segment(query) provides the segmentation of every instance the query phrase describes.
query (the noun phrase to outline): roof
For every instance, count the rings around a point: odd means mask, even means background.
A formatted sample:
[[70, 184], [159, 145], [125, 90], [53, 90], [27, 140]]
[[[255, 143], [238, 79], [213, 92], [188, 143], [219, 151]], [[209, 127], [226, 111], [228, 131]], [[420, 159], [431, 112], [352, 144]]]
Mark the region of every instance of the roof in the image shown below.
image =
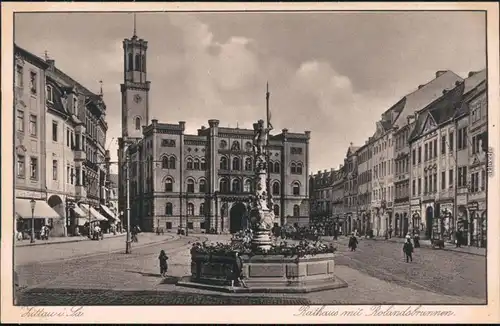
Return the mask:
[[485, 81], [487, 77], [487, 73], [486, 68], [482, 70], [477, 72], [471, 72], [469, 77], [464, 80], [465, 84], [464, 95], [468, 93], [472, 90], [476, 88], [481, 82]]
[[48, 68], [49, 66], [46, 61], [32, 53], [19, 46], [16, 44], [14, 44], [14, 53], [19, 53], [20, 55], [32, 60], [34, 64], [38, 65], [40, 68], [44, 69], [44, 70]]
[[448, 70], [426, 84], [423, 85], [413, 92], [405, 96], [404, 106], [400, 113], [394, 121], [394, 125], [398, 125], [400, 128], [407, 124], [407, 117], [425, 108], [431, 103], [442, 96], [444, 89], [450, 90], [456, 86], [456, 81], [464, 81], [461, 77], [457, 75], [453, 72]]

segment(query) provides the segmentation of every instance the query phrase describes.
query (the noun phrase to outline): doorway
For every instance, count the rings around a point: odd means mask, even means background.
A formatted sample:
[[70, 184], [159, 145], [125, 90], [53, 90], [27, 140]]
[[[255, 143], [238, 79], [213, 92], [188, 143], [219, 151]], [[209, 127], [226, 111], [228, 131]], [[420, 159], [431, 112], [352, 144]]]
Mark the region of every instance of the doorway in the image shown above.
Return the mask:
[[425, 236], [429, 238], [431, 238], [432, 234], [433, 222], [433, 207], [429, 206], [426, 210], [426, 231]]
[[246, 228], [247, 213], [245, 205], [242, 203], [235, 203], [232, 207], [230, 211], [230, 221], [229, 225], [230, 233], [232, 234], [241, 231], [245, 226]]

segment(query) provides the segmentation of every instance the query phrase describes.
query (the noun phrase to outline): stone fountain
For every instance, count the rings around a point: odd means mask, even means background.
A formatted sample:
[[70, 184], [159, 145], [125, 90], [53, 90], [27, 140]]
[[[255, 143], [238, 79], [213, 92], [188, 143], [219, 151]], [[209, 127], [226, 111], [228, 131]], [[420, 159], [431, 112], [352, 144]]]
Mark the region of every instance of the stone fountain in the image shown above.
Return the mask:
[[231, 292], [274, 292], [278, 293], [311, 292], [346, 287], [346, 283], [334, 275], [334, 252], [301, 256], [287, 256], [283, 254], [274, 254], [271, 231], [275, 218], [273, 210], [273, 203], [267, 182], [267, 156], [265, 152], [270, 130], [265, 128], [263, 119], [253, 125], [254, 129], [253, 149], [254, 155], [254, 192], [250, 197], [250, 220], [253, 236], [251, 243], [251, 253], [242, 254], [243, 268], [243, 274], [245, 278], [246, 287], [231, 288], [229, 276], [235, 259], [234, 252], [203, 252], [191, 251], [191, 276], [182, 278], [176, 285], [211, 290]]

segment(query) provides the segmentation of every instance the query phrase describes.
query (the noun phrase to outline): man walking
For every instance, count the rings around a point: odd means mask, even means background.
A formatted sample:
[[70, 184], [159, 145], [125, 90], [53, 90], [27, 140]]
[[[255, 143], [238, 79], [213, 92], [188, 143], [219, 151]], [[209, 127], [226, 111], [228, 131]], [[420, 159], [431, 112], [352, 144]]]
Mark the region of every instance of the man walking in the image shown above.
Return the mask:
[[410, 236], [406, 236], [406, 242], [405, 242], [403, 247], [403, 251], [405, 255], [406, 261], [407, 263], [412, 261], [413, 245], [412, 245]]

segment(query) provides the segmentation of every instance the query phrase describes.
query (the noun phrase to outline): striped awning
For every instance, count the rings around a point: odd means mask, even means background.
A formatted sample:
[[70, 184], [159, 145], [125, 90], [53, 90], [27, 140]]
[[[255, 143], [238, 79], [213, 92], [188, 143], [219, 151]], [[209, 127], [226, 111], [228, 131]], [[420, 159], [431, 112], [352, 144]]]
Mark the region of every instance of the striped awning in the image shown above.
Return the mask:
[[92, 218], [91, 222], [94, 221], [106, 221], [108, 220], [92, 207], [87, 204], [80, 204], [80, 206], [84, 212], [85, 211], [88, 215], [89, 210]]
[[[33, 217], [38, 219], [53, 218], [60, 218], [59, 214], [49, 206], [47, 202], [39, 200], [36, 200], [33, 215]], [[27, 199], [23, 199], [15, 198], [15, 213], [19, 216], [25, 219], [32, 218], [31, 200]]]
[[107, 215], [111, 218], [115, 220], [119, 220], [118, 219], [114, 213], [106, 206], [105, 205], [101, 205], [101, 207], [104, 211], [106, 215]]

